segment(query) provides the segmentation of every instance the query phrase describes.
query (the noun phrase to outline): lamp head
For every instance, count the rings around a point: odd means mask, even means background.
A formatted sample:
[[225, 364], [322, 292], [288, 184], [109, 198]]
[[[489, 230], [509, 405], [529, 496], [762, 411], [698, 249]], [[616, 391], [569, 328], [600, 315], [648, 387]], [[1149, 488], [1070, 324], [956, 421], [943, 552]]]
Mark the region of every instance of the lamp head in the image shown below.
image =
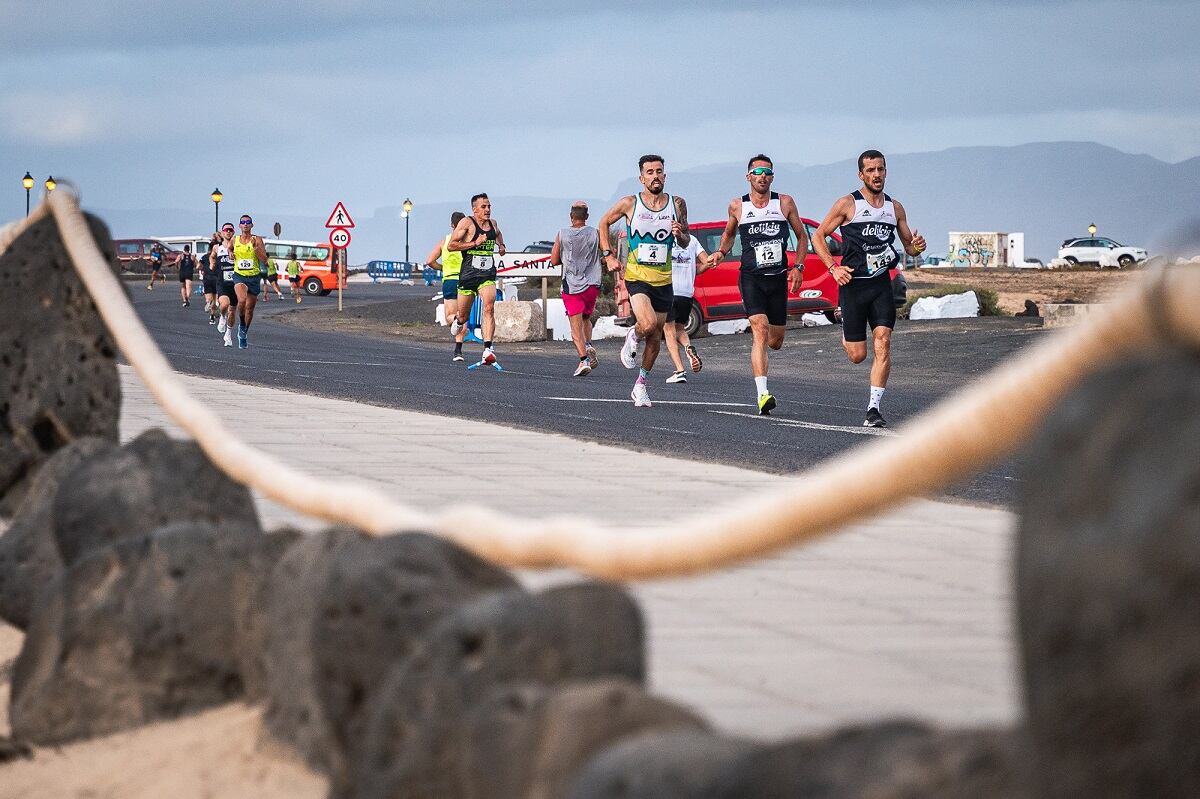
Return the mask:
[[28, 171], [27, 171], [22, 180], [22, 185], [27, 191], [32, 189], [35, 183], [34, 179]]
[[223, 196], [219, 189], [220, 188], [215, 188], [212, 193], [211, 196], [212, 201], [219, 204], [223, 198]]
[[406, 199], [404, 202], [402, 207], [405, 214], [410, 214], [414, 207], [412, 202], [410, 199]]
[[47, 191], [50, 192], [54, 191], [57, 185], [55, 181], [51, 175], [46, 180], [44, 185]]
[[1092, 222], [1087, 228], [1090, 235], [1094, 236], [1097, 230], [1097, 226]]

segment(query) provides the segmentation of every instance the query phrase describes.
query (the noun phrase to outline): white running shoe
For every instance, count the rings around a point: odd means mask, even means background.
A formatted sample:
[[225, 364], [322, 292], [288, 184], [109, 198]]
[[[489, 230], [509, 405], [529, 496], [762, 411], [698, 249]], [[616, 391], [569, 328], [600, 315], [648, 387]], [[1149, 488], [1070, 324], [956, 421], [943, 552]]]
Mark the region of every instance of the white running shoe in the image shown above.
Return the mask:
[[485, 348], [482, 354], [481, 363], [487, 365], [493, 365], [497, 360], [492, 348]]
[[686, 383], [687, 379], [686, 374], [682, 371], [676, 371], [664, 381], [669, 384], [682, 383]]
[[451, 324], [451, 335], [457, 336], [459, 332], [463, 329], [463, 325], [458, 319], [457, 315], [455, 315]]
[[635, 368], [636, 364], [637, 348], [638, 341], [635, 327], [631, 327], [628, 332], [620, 353], [620, 358], [623, 366], [628, 369]]
[[596, 350], [592, 345], [588, 345], [585, 350], [591, 369], [594, 370], [598, 367], [598, 355]]
[[232, 335], [232, 331], [227, 328], [225, 331], [224, 336], [223, 342], [225, 347], [233, 347]]
[[217, 325], [217, 329], [219, 334], [224, 334], [228, 332], [227, 320], [225, 316], [221, 315], [218, 320]]
[[634, 386], [631, 394], [635, 407], [653, 407], [648, 395], [648, 391], [645, 383], [637, 382]]
[[588, 360], [585, 359], [578, 362], [577, 367], [573, 374], [573, 377], [580, 377], [588, 375], [592, 369], [592, 368]]

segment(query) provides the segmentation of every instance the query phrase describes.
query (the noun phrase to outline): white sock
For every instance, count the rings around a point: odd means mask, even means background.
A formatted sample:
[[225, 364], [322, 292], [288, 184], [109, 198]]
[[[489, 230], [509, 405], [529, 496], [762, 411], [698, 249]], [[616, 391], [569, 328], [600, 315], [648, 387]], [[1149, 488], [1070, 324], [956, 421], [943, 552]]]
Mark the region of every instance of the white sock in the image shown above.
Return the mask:
[[879, 411], [881, 401], [884, 395], [886, 389], [882, 387], [871, 386], [870, 391], [870, 399], [868, 409], [873, 408]]
[[767, 387], [767, 376], [756, 376], [754, 379], [756, 384], [757, 392], [759, 396], [769, 393]]

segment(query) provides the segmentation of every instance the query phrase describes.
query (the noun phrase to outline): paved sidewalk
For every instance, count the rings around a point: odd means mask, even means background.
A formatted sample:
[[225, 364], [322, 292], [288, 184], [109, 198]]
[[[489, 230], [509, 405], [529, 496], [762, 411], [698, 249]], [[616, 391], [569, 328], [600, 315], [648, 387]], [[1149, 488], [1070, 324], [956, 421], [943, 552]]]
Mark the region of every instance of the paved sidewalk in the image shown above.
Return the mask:
[[[1013, 721], [1017, 712], [1010, 583], [1013, 516], [1005, 511], [921, 500], [816, 544], [739, 568], [697, 577], [641, 583], [631, 586], [647, 615], [651, 689], [697, 708], [721, 730], [763, 737], [826, 729], [836, 724], [903, 715], [947, 723], [971, 725]], [[482, 494], [498, 510], [535, 516], [559, 514], [575, 508], [594, 514], [615, 506], [650, 520], [670, 519], [725, 502], [785, 479], [738, 468], [679, 460], [494, 425], [472, 423], [470, 468], [481, 478], [465, 480], [451, 464], [464, 423], [458, 419], [383, 408], [198, 377], [182, 376], [194, 397], [234, 419], [251, 443], [312, 473], [362, 479], [429, 510]], [[123, 441], [157, 425], [181, 436], [128, 367], [121, 367], [124, 398], [121, 429]], [[286, 523], [314, 530], [321, 525], [260, 499], [260, 513], [269, 528]], [[563, 573], [522, 575], [530, 585], [542, 585], [566, 578]]]

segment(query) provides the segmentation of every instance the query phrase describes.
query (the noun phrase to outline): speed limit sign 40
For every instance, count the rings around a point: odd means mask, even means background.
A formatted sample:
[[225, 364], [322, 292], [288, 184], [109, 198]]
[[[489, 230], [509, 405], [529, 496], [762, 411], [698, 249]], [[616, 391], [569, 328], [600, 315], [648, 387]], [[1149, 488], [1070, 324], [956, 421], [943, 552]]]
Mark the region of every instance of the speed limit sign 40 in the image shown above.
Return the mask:
[[342, 228], [335, 228], [330, 232], [329, 239], [331, 246], [337, 249], [345, 249], [351, 241], [351, 235], [348, 229]]

